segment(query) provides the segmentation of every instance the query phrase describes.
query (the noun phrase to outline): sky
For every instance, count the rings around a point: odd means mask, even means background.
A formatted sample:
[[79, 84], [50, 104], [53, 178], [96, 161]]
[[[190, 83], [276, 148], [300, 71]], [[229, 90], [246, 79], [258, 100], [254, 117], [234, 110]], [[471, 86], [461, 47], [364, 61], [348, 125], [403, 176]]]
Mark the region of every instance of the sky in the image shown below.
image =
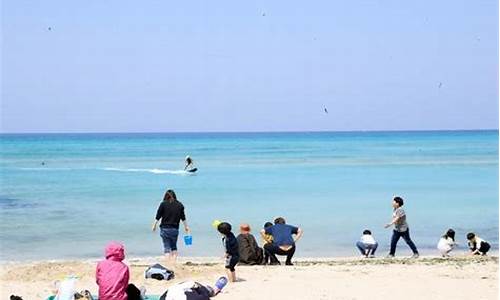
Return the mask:
[[2, 0], [1, 76], [1, 132], [172, 132], [195, 131], [304, 131], [498, 129], [498, 4], [497, 0], [391, 1], [376, 0], [366, 1], [233, 1], [126, 1], [120, 0], [52, 1]]

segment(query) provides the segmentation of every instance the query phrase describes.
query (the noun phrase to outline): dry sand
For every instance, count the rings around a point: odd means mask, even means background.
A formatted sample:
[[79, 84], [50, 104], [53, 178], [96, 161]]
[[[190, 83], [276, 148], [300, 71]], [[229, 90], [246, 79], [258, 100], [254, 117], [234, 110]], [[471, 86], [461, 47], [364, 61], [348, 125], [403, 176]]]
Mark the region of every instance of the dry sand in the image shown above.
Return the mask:
[[[241, 281], [227, 286], [222, 293], [215, 298], [220, 300], [229, 299], [235, 300], [252, 299], [350, 299], [384, 300], [397, 299], [434, 299], [498, 299], [498, 257], [460, 257], [449, 259], [425, 257], [416, 260], [406, 259], [365, 259], [359, 258], [299, 259], [294, 266], [237, 266], [237, 274]], [[17, 294], [23, 296], [24, 300], [44, 299], [51, 293], [51, 282], [56, 279], [60, 279], [69, 274], [79, 275], [78, 289], [88, 289], [94, 293], [98, 292], [94, 278], [96, 261], [90, 260], [80, 261], [56, 261], [9, 263], [3, 264], [0, 272], [1, 288], [0, 299], [8, 299], [10, 294]], [[213, 284], [218, 277], [225, 274], [221, 260], [206, 258], [181, 259], [175, 269], [177, 279], [170, 281], [157, 281], [153, 279], [144, 279], [144, 271], [148, 265], [158, 261], [161, 263], [161, 258], [140, 258], [126, 261], [131, 271], [131, 282], [139, 286], [144, 285], [150, 294], [161, 294], [174, 283], [191, 279], [206, 284]]]

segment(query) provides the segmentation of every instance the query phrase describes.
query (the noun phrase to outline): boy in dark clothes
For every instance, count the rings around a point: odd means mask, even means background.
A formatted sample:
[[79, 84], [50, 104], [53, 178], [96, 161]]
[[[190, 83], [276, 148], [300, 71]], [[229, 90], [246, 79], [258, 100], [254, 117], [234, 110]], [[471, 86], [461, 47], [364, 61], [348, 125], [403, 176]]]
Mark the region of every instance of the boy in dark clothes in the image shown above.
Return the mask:
[[226, 260], [225, 263], [225, 268], [227, 269], [228, 277], [230, 282], [235, 282], [236, 280], [235, 267], [239, 260], [239, 247], [237, 239], [231, 231], [232, 228], [230, 224], [226, 222], [223, 222], [218, 225], [217, 229], [223, 236], [222, 241], [224, 245], [225, 249], [225, 254], [224, 256]]

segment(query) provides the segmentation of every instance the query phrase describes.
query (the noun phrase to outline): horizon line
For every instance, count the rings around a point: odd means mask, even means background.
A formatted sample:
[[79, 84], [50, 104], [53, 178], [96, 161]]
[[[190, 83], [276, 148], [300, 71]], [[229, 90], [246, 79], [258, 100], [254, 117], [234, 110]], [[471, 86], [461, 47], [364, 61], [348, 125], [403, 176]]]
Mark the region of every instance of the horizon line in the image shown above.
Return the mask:
[[393, 133], [402, 132], [455, 132], [478, 131], [499, 131], [499, 128], [482, 128], [478, 129], [417, 129], [395, 130], [284, 130], [262, 131], [127, 131], [90, 131], [86, 132], [80, 131], [70, 132], [72, 131], [36, 132], [0, 132], [0, 135], [30, 135], [41, 134], [39, 135], [48, 134], [46, 135], [55, 134], [197, 134], [210, 133], [214, 134], [247, 133], [249, 134], [254, 133], [370, 133], [395, 132]]

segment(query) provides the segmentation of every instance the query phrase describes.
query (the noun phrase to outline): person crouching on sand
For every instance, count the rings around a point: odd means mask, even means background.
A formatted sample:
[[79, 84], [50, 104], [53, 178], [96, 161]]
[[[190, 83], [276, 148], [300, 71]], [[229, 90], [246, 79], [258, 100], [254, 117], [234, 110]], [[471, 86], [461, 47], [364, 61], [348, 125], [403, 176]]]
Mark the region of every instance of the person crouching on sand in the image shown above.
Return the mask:
[[356, 244], [357, 247], [363, 256], [372, 258], [375, 257], [375, 252], [378, 246], [378, 244], [373, 237], [371, 231], [369, 230], [364, 230], [362, 235], [360, 239]]
[[266, 251], [267, 251], [270, 256], [270, 265], [279, 265], [280, 263], [277, 258], [275, 254], [282, 255], [286, 255], [286, 265], [293, 265], [291, 260], [295, 252], [296, 248], [295, 243], [302, 237], [303, 233], [302, 229], [298, 227], [287, 225], [285, 219], [281, 217], [277, 217], [274, 222], [274, 225], [261, 230], [261, 234], [263, 237], [267, 234], [272, 235], [273, 239], [273, 243], [264, 245]]
[[226, 222], [221, 222], [217, 227], [218, 232], [223, 236], [222, 240], [225, 250], [224, 259], [225, 257], [225, 266], [230, 282], [235, 282], [236, 278], [235, 267], [239, 261], [239, 247], [237, 239], [231, 231], [232, 228], [230, 224]]
[[467, 234], [468, 245], [470, 250], [470, 255], [486, 255], [490, 248], [491, 248], [490, 244], [482, 239], [471, 232]]
[[394, 228], [391, 240], [390, 252], [387, 257], [390, 258], [394, 257], [398, 240], [402, 237], [411, 249], [413, 253], [412, 258], [418, 258], [419, 254], [417, 249], [410, 237], [410, 233], [406, 217], [406, 214], [402, 207], [404, 203], [403, 199], [401, 197], [395, 196], [392, 201], [393, 211], [392, 219], [391, 223], [385, 224], [385, 229], [393, 225], [394, 225]]
[[438, 243], [437, 248], [443, 257], [450, 257], [449, 253], [455, 248], [457, 244], [455, 241], [455, 232], [453, 229], [449, 229], [440, 239]]

